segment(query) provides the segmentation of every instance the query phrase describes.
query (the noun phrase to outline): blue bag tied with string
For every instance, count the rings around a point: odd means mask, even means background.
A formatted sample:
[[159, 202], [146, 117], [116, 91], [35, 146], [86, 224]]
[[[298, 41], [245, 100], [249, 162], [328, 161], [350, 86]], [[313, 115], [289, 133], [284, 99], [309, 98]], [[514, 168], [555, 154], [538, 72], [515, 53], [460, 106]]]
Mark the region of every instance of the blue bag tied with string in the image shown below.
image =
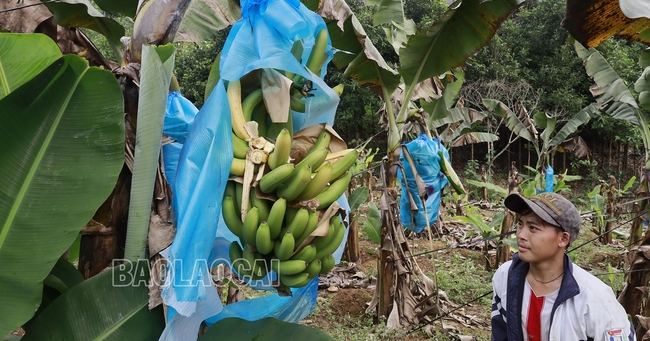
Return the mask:
[[[400, 218], [401, 222], [404, 227], [417, 233], [422, 232], [426, 226], [431, 225], [438, 219], [441, 196], [441, 191], [449, 181], [441, 171], [439, 155], [438, 152], [442, 151], [444, 156], [448, 158], [449, 154], [447, 150], [440, 142], [437, 138], [432, 139], [422, 133], [418, 138], [405, 145], [410, 153], [415, 165], [415, 169], [417, 173], [425, 183], [426, 192], [424, 204], [420, 198], [419, 192], [414, 173], [410, 164], [406, 159], [403, 151], [400, 157], [400, 161], [404, 167], [404, 172], [407, 178], [404, 179], [402, 173], [398, 171], [398, 178], [401, 183], [400, 214]], [[409, 192], [417, 207], [417, 211], [412, 211], [408, 194]]]

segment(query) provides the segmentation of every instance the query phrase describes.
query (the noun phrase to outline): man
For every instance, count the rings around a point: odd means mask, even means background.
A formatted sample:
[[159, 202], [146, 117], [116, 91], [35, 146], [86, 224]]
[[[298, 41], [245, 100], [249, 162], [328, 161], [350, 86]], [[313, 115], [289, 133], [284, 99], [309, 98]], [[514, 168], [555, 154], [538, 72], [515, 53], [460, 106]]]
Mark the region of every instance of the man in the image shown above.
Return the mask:
[[573, 264], [565, 253], [568, 246], [577, 238], [581, 223], [580, 213], [572, 203], [557, 193], [543, 193], [528, 199], [518, 194], [510, 194], [505, 201], [505, 207], [519, 214], [516, 235], [519, 252], [513, 256], [513, 260], [505, 263], [497, 270], [493, 278], [494, 293], [491, 318], [493, 341], [577, 341], [582, 340], [605, 341], [635, 341], [635, 334], [624, 309], [617, 301], [610, 287], [578, 266]]

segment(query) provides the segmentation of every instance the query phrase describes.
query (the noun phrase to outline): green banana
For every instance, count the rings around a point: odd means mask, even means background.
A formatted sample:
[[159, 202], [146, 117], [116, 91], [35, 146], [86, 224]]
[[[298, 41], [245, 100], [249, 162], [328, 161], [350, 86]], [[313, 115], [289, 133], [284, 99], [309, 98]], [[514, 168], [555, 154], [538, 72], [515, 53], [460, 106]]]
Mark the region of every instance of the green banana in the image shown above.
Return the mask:
[[307, 68], [320, 77], [321, 69], [324, 63], [328, 56], [326, 53], [326, 49], [329, 38], [328, 32], [326, 28], [320, 30], [315, 38], [315, 42], [307, 62], [306, 65]]
[[230, 169], [230, 175], [237, 176], [242, 176], [244, 175], [246, 160], [242, 159], [234, 158], [233, 157]]
[[320, 274], [326, 274], [330, 272], [331, 270], [335, 265], [335, 260], [332, 254], [328, 254], [330, 255], [327, 255], [321, 259], [321, 267]]
[[245, 141], [236, 136], [233, 132], [232, 134], [233, 148], [234, 158], [241, 159], [245, 159], [249, 148], [248, 142]]
[[320, 259], [316, 259], [309, 263], [309, 264], [305, 272], [307, 272], [309, 276], [309, 278], [314, 278], [318, 276], [322, 268], [322, 262]]
[[337, 179], [341, 176], [347, 171], [355, 164], [359, 154], [357, 150], [353, 149], [342, 157], [332, 163], [333, 168], [332, 172], [332, 176], [330, 181], [333, 181]]
[[302, 166], [298, 165], [291, 175], [282, 185], [278, 187], [277, 192], [276, 191], [278, 197], [284, 198], [288, 201], [293, 201], [304, 189], [311, 179], [311, 166], [307, 165]]
[[315, 246], [317, 250], [321, 250], [326, 248], [331, 243], [335, 236], [339, 227], [337, 224], [331, 223], [330, 222], [329, 229], [327, 235], [323, 236], [315, 237], [312, 241], [311, 243]]
[[[299, 207], [287, 206], [286, 212], [285, 215], [285, 220], [287, 223], [294, 220], [295, 217], [299, 209]], [[293, 236], [296, 237], [298, 236]]]
[[245, 127], [246, 121], [243, 114], [241, 98], [241, 83], [239, 79], [234, 81], [229, 81], [227, 87], [227, 96], [230, 108], [231, 119], [232, 123], [232, 129], [237, 136], [242, 139], [246, 140], [250, 138], [250, 134], [246, 131]]
[[[343, 225], [340, 225], [336, 228], [335, 233], [329, 243], [317, 251], [315, 258], [321, 259], [323, 257], [337, 250], [343, 240], [345, 233], [345, 229]], [[338, 225], [335, 222], [334, 226]]]
[[[443, 173], [448, 179], [452, 187], [456, 192], [459, 195], [465, 194], [466, 192], [461, 182], [456, 173], [449, 162], [445, 157], [442, 151], [439, 151], [438, 155], [439, 155], [441, 169]], [[541, 182], [541, 177], [538, 172], [539, 179]], [[538, 179], [536, 176], [536, 182]], [[539, 188], [544, 188], [542, 187], [536, 187]]]
[[246, 261], [243, 256], [243, 251], [240, 245], [234, 240], [229, 247], [229, 251], [230, 263], [232, 268], [240, 277], [249, 276], [251, 275], [251, 266]]
[[267, 119], [268, 121], [268, 115], [266, 107], [262, 101], [261, 103], [257, 105], [253, 111], [252, 115], [251, 120], [258, 122], [258, 135], [264, 137], [269, 137], [267, 132], [268, 128]]
[[300, 208], [292, 219], [286, 221], [288, 222], [284, 229], [286, 231], [291, 231], [294, 239], [299, 238], [304, 231], [309, 221], [309, 211], [304, 208]]
[[[303, 47], [301, 40], [295, 40], [291, 49], [291, 54], [295, 57], [298, 62], [302, 63], [302, 59]], [[285, 76], [290, 79], [295, 75], [292, 72], [286, 71]]]
[[243, 257], [250, 267], [251, 271], [251, 279], [255, 280], [256, 279], [261, 279], [267, 274], [268, 270], [265, 262], [260, 253], [252, 251], [246, 246], [243, 250]]
[[308, 273], [304, 272], [300, 273], [291, 275], [287, 275], [281, 274], [280, 276], [280, 280], [285, 286], [296, 288], [304, 286], [308, 283], [309, 283], [310, 279]]
[[235, 181], [227, 181], [227, 183], [225, 189], [224, 198], [229, 195], [232, 196], [235, 208], [235, 213], [236, 211], [240, 221], [241, 221], [240, 207], [240, 203], [235, 199], [237, 198], [236, 193], [236, 188]]
[[318, 226], [319, 212], [317, 211], [310, 211], [308, 221], [304, 230], [301, 234], [296, 240], [296, 246], [299, 247], [306, 239], [317, 227]]
[[260, 221], [266, 221], [268, 218], [270, 210], [269, 205], [270, 205], [268, 200], [259, 198], [256, 195], [255, 191], [255, 187], [251, 187], [250, 196], [249, 194], [250, 202], [249, 208], [255, 206], [259, 209], [259, 217]]
[[243, 184], [235, 181], [235, 195], [234, 199], [236, 200], [236, 207], [237, 205], [239, 209], [238, 212], [239, 217], [240, 215], [240, 220], [244, 221], [243, 220], [242, 213], [241, 209], [242, 209], [243, 186]]
[[243, 224], [235, 207], [234, 200], [230, 194], [224, 197], [222, 204], [222, 215], [226, 224], [228, 228], [232, 233], [238, 237], [242, 237], [243, 228]]
[[292, 135], [290, 131], [286, 128], [281, 130], [277, 136], [275, 141], [275, 145], [273, 151], [269, 155], [267, 163], [272, 170], [288, 162], [290, 157], [292, 141]]
[[325, 160], [328, 154], [328, 150], [323, 146], [322, 146], [317, 149], [311, 149], [309, 153], [299, 162], [296, 165], [296, 169], [304, 165], [309, 165], [314, 170], [318, 169]]
[[257, 230], [259, 226], [260, 222], [259, 217], [259, 211], [257, 207], [253, 207], [249, 209], [249, 210], [244, 219], [243, 224], [242, 233], [242, 237], [245, 243], [252, 246], [256, 245], [256, 240]]
[[322, 192], [315, 197], [319, 201], [319, 205], [317, 209], [320, 210], [328, 207], [342, 195], [346, 191], [352, 178], [352, 174], [349, 170], [346, 174], [334, 182]]
[[315, 247], [315, 246], [310, 244], [310, 245], [305, 246], [305, 247], [290, 258], [292, 260], [302, 260], [308, 263], [312, 262], [316, 257], [317, 251]]
[[293, 121], [291, 108], [288, 109], [288, 114], [287, 121], [285, 122], [272, 122], [272, 120], [268, 126], [267, 133], [270, 137], [277, 137], [283, 129], [287, 129], [292, 136], [293, 134]]
[[297, 112], [304, 113], [306, 110], [306, 100], [301, 98], [297, 98], [293, 96], [290, 96], [290, 109]]
[[282, 198], [278, 198], [274, 203], [271, 208], [268, 217], [267, 222], [269, 226], [270, 230], [270, 236], [272, 240], [275, 240], [280, 234], [285, 215], [286, 209], [286, 199]]
[[314, 176], [306, 186], [299, 196], [295, 200], [301, 201], [308, 200], [313, 198], [317, 195], [321, 193], [327, 186], [330, 180], [332, 173], [333, 166], [329, 164], [325, 164]]
[[266, 221], [262, 221], [259, 226], [256, 233], [255, 245], [258, 251], [263, 255], [269, 254], [274, 248], [274, 244], [270, 234], [270, 230], [269, 226]]
[[281, 260], [271, 259], [271, 269], [275, 271], [279, 276], [286, 275], [292, 275], [300, 273], [304, 271], [307, 267], [308, 263], [302, 260]]
[[261, 88], [259, 88], [250, 93], [242, 102], [242, 113], [244, 118], [247, 122], [252, 120], [252, 114], [256, 106], [262, 101], [263, 97], [263, 93]]
[[292, 163], [287, 163], [273, 170], [262, 176], [259, 182], [259, 187], [262, 192], [267, 194], [271, 193], [275, 191], [277, 187], [290, 177], [295, 169], [295, 165]]
[[329, 145], [331, 140], [332, 135], [331, 134], [327, 129], [322, 129], [320, 134], [319, 135], [319, 136], [314, 144], [311, 149], [313, 150], [318, 149], [322, 147], [328, 148]]
[[288, 260], [291, 256], [294, 250], [295, 244], [295, 240], [291, 232], [292, 231], [288, 231], [283, 235], [281, 240], [275, 240], [274, 251], [275, 255], [278, 260]]

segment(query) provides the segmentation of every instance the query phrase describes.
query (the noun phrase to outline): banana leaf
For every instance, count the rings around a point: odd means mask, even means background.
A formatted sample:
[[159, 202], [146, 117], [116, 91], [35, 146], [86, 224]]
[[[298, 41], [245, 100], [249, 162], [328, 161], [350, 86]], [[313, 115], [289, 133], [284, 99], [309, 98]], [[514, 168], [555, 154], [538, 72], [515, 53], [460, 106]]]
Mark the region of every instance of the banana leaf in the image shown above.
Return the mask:
[[590, 91], [598, 103], [606, 113], [614, 118], [624, 120], [638, 125], [639, 121], [637, 117], [638, 105], [631, 92], [625, 83], [611, 66], [598, 51], [593, 48], [587, 49], [575, 40], [574, 44], [575, 50], [578, 55], [585, 63], [585, 68], [589, 76], [597, 83], [591, 87]]
[[[25, 83], [42, 71], [53, 62], [61, 57], [61, 53], [55, 42], [45, 35], [41, 34], [20, 34], [0, 33], [0, 76], [0, 100], [12, 91]], [[31, 53], [35, 50], [39, 51], [39, 53]], [[24, 58], [27, 54], [31, 58]]]
[[152, 311], [148, 311], [148, 291], [147, 286], [149, 270], [147, 261], [135, 264], [129, 263], [105, 271], [71, 288], [49, 305], [30, 325], [21, 341], [44, 340], [86, 341], [91, 340], [157, 340], [165, 326], [162, 305]]
[[481, 182], [473, 180], [467, 180], [468, 183], [475, 186], [482, 188], [483, 187], [487, 188], [489, 190], [495, 191], [496, 193], [505, 198], [508, 194], [508, 190], [507, 189], [497, 185], [487, 182]]
[[124, 15], [134, 19], [138, 5], [138, 0], [94, 0], [94, 3], [103, 10], [109, 12]]
[[503, 103], [497, 100], [489, 99], [483, 99], [483, 103], [487, 108], [498, 116], [506, 119], [506, 126], [515, 134], [531, 142], [536, 142], [537, 136], [531, 133], [531, 125], [533, 125], [533, 121], [528, 118], [526, 124], [511, 110]]
[[352, 211], [356, 211], [359, 207], [359, 206], [367, 201], [369, 196], [369, 188], [365, 186], [360, 186], [362, 187], [357, 187], [350, 195], [349, 199], [348, 200], [351, 212]]
[[202, 336], [197, 341], [266, 341], [289, 340], [331, 341], [336, 340], [323, 331], [313, 328], [298, 324], [289, 323], [273, 318], [266, 318], [254, 321], [249, 321], [238, 318], [226, 318], [216, 323]]
[[386, 92], [389, 96], [396, 89], [400, 82], [400, 77], [396, 70], [389, 66], [381, 55], [368, 36], [356, 16], [350, 12], [349, 16], [345, 21], [342, 28], [338, 26], [338, 22], [334, 20], [326, 20], [333, 48], [339, 51], [334, 54], [332, 61], [337, 68], [345, 68], [344, 76], [354, 78], [361, 84], [369, 87], [379, 94]]
[[137, 127], [130, 201], [129, 206], [127, 239], [125, 246], [125, 258], [134, 261], [145, 258], [147, 235], [149, 226], [152, 198], [162, 142], [162, 131], [166, 106], [166, 102], [174, 61], [174, 47], [169, 44], [159, 47], [143, 46], [142, 66], [138, 107]]
[[39, 308], [32, 319], [23, 325], [23, 329], [28, 329], [34, 319], [51, 303], [62, 294], [76, 285], [84, 281], [84, 279], [80, 272], [70, 263], [66, 260], [60, 257], [59, 259], [44, 281], [43, 294]]
[[[91, 29], [105, 36], [113, 50], [114, 53], [118, 52], [114, 47], [121, 46], [120, 38], [125, 35], [125, 29], [116, 21], [105, 16], [96, 9], [93, 6], [88, 0], [61, 0], [56, 2], [44, 1], [43, 2], [54, 16], [55, 21], [61, 26], [68, 27], [82, 27]], [[121, 58], [121, 52], [115, 56]]]
[[[589, 47], [596, 47], [615, 34], [628, 40], [638, 41], [646, 44], [650, 43], [650, 19], [641, 16], [646, 12], [633, 9], [631, 5], [635, 4], [640, 7], [647, 7], [647, 1], [629, 0], [594, 0], [590, 1], [576, 0], [567, 0], [566, 13], [565, 18], [561, 24], [574, 37], [583, 45]], [[628, 17], [628, 9], [634, 11], [635, 15]], [[625, 8], [627, 13], [623, 12], [621, 8]]]
[[123, 164], [124, 142], [123, 102], [121, 90], [115, 77], [108, 71], [93, 67], [89, 69], [87, 61], [75, 55], [67, 55], [57, 60], [33, 78], [0, 100], [0, 135], [4, 139], [0, 145], [0, 266], [0, 305], [6, 313], [0, 315], [0, 335], [4, 335], [24, 323], [33, 315], [41, 301], [43, 282], [59, 258], [74, 241], [82, 227], [91, 219], [97, 209], [111, 193]]
[[489, 42], [503, 21], [515, 10], [519, 7], [523, 0], [493, 0], [489, 1], [471, 0], [459, 0], [451, 4], [444, 15], [430, 27], [409, 38], [407, 45], [402, 48], [399, 53], [400, 63], [399, 71], [402, 76], [407, 87], [412, 87], [416, 84], [428, 78], [437, 76], [455, 67], [462, 66], [466, 60]]
[[399, 23], [403, 21], [404, 15], [403, 7], [400, 3], [390, 0], [365, 0], [366, 5], [379, 6], [379, 7], [373, 18], [373, 25], [377, 26], [378, 25], [395, 23]]
[[557, 133], [553, 137], [550, 142], [550, 147], [555, 147], [559, 145], [566, 140], [569, 135], [577, 131], [578, 127], [582, 125], [587, 123], [590, 119], [596, 117], [598, 114], [598, 110], [594, 104], [590, 104], [579, 112], [572, 116]]
[[241, 16], [241, 11], [234, 1], [226, 0], [196, 0], [191, 3], [182, 19], [179, 29], [174, 39], [175, 42], [180, 41], [196, 42], [197, 43], [207, 41], [215, 38], [219, 31], [234, 24]]

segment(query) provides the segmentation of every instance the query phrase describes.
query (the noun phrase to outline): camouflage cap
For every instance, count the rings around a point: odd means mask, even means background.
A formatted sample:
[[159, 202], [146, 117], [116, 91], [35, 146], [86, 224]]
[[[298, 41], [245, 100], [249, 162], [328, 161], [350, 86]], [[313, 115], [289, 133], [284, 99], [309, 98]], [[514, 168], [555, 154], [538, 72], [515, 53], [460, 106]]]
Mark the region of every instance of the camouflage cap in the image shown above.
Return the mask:
[[504, 203], [507, 208], [516, 213], [523, 213], [527, 208], [531, 210], [547, 223], [557, 226], [569, 233], [571, 243], [576, 239], [580, 230], [581, 222], [580, 214], [576, 207], [568, 200], [559, 194], [549, 192], [536, 195], [529, 199], [519, 194], [515, 193], [511, 194], [505, 199]]

